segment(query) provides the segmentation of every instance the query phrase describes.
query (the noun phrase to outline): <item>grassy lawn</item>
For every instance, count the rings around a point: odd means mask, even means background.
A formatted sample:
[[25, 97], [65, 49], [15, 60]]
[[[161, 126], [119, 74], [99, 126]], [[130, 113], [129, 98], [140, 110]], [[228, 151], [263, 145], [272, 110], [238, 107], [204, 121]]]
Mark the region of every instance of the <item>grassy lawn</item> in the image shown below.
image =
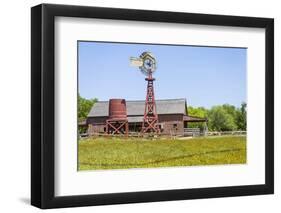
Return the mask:
[[78, 168], [80, 170], [109, 169], [142, 168], [181, 166], [206, 165], [225, 164], [242, 164], [246, 163], [246, 136], [223, 136], [221, 137], [207, 137], [188, 139], [177, 139], [173, 140], [169, 139], [148, 139], [138, 138], [134, 139], [114, 138], [95, 138], [84, 139], [79, 141]]

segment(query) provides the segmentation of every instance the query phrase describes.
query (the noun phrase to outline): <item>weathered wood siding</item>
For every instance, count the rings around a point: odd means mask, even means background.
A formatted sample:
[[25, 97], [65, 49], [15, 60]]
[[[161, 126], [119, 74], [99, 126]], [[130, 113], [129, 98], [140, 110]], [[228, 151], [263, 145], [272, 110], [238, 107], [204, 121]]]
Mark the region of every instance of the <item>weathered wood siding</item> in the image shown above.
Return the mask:
[[183, 135], [184, 133], [184, 129], [183, 114], [170, 114], [168, 115], [158, 115], [158, 120], [161, 125], [162, 130], [162, 134], [173, 135]]
[[91, 118], [87, 118], [88, 130], [88, 134], [91, 135], [97, 133], [104, 133], [104, 132], [106, 125], [106, 121], [107, 117], [89, 117]]
[[[184, 129], [183, 114], [168, 114], [164, 115], [162, 114], [158, 115], [158, 120], [161, 126], [162, 130], [162, 134], [173, 135], [184, 135]], [[87, 119], [88, 129], [88, 134], [101, 133], [103, 133], [106, 126], [106, 121], [107, 117], [90, 117]]]

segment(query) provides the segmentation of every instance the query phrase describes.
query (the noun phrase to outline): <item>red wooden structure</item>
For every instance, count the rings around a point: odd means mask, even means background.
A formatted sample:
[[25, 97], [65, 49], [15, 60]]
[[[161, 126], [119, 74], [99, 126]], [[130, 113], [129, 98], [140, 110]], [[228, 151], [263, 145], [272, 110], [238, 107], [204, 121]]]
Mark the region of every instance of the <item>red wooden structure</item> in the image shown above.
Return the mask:
[[147, 78], [144, 79], [147, 81], [147, 93], [145, 102], [145, 106], [144, 117], [142, 127], [142, 133], [154, 132], [159, 133], [160, 131], [158, 124], [158, 115], [157, 115], [155, 99], [154, 92], [153, 81], [156, 80], [152, 77], [152, 73], [150, 71]]
[[128, 123], [126, 105], [126, 101], [123, 99], [110, 99], [109, 102], [109, 117], [106, 121], [106, 133], [114, 135], [115, 134], [123, 134], [128, 135]]

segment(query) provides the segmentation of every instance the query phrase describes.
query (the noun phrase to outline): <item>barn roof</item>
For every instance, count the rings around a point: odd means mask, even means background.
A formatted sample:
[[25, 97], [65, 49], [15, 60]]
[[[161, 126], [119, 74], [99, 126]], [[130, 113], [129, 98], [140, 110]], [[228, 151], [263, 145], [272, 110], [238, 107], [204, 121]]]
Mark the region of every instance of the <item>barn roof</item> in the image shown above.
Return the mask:
[[[168, 99], [156, 100], [156, 104], [157, 114], [186, 114], [186, 99], [182, 98], [180, 99]], [[134, 101], [126, 101], [127, 111], [127, 115], [130, 116], [134, 116], [138, 115], [142, 116], [144, 112], [145, 105], [145, 101], [143, 100], [138, 100]], [[107, 101], [100, 101], [96, 103], [95, 103], [93, 107], [91, 109], [88, 115], [88, 117], [99, 117], [108, 116], [108, 106], [109, 102]]]

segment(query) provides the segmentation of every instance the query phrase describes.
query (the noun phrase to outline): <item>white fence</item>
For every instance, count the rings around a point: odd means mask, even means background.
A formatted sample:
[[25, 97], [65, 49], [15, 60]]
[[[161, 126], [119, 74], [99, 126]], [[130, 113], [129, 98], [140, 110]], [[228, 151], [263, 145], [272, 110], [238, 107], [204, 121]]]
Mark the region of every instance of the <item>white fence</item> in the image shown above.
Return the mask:
[[245, 131], [205, 131], [207, 130], [200, 131], [200, 128], [184, 128], [184, 136], [190, 136], [194, 137], [201, 136], [215, 136], [232, 135], [245, 135], [248, 133]]
[[246, 135], [247, 133], [247, 131], [211, 131], [213, 132], [208, 132], [207, 135], [210, 136], [215, 136], [230, 135]]
[[184, 136], [192, 136], [194, 137], [199, 136], [204, 134], [200, 132], [200, 128], [184, 128]]

